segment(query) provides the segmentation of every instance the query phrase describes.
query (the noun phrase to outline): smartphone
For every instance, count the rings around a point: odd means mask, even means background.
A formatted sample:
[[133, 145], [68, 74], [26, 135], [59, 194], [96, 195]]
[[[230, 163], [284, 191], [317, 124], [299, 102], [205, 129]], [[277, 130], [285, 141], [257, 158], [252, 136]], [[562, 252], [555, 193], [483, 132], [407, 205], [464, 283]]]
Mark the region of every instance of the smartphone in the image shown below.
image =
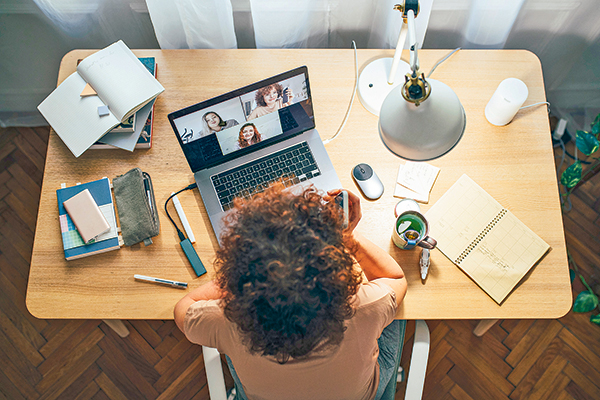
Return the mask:
[[282, 104], [283, 104], [287, 103], [289, 99], [288, 100], [287, 90], [290, 88], [286, 87], [283, 91], [282, 96]]
[[335, 198], [335, 202], [342, 208], [343, 212], [343, 225], [342, 225], [344, 229], [348, 227], [349, 221], [349, 206], [348, 195], [347, 191], [341, 191]]

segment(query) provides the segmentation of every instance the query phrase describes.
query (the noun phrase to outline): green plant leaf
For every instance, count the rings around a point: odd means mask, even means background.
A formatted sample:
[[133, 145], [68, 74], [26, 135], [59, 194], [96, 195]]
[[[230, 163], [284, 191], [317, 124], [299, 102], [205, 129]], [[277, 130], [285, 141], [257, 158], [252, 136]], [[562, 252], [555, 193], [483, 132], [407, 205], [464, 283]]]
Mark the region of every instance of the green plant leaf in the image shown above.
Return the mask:
[[591, 311], [595, 309], [598, 305], [598, 299], [596, 295], [589, 291], [582, 291], [578, 296], [575, 301], [573, 308], [573, 311], [579, 313], [583, 313]]
[[576, 272], [572, 269], [569, 269], [570, 276], [570, 280], [572, 284], [576, 276]]
[[598, 136], [598, 133], [600, 133], [600, 114], [598, 114], [591, 126], [592, 132], [594, 135]]
[[594, 323], [598, 325], [600, 325], [600, 315], [592, 315], [590, 318], [590, 322]]
[[561, 183], [569, 189], [573, 187], [581, 180], [582, 174], [582, 165], [580, 161], [577, 161], [569, 167], [562, 173], [561, 178]]
[[597, 151], [600, 146], [597, 138], [592, 134], [588, 132], [578, 130], [576, 133], [576, 144], [578, 149], [588, 156], [592, 154]]

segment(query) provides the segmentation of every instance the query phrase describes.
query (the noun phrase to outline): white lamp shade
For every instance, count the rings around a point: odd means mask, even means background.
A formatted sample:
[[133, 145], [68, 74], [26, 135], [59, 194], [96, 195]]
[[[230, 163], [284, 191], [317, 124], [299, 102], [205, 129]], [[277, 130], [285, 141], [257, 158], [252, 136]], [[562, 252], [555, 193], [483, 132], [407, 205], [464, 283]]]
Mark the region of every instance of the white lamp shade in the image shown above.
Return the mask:
[[405, 100], [401, 94], [402, 86], [396, 87], [388, 94], [381, 107], [379, 122], [379, 130], [381, 138], [390, 151], [407, 160], [420, 161], [426, 161], [440, 157], [452, 149], [462, 137], [466, 124], [466, 119], [464, 111], [459, 99], [450, 87], [439, 81], [431, 79], [427, 80], [431, 87], [431, 95], [418, 106]]

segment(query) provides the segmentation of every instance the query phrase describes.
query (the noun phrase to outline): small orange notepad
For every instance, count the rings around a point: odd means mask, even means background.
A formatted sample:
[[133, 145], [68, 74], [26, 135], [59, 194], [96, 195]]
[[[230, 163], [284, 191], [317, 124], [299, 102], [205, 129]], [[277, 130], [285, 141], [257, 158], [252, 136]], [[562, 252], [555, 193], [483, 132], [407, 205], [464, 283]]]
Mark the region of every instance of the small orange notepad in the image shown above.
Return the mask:
[[110, 230], [110, 226], [88, 189], [85, 190], [65, 201], [63, 204], [83, 240], [86, 244], [93, 243], [98, 236]]

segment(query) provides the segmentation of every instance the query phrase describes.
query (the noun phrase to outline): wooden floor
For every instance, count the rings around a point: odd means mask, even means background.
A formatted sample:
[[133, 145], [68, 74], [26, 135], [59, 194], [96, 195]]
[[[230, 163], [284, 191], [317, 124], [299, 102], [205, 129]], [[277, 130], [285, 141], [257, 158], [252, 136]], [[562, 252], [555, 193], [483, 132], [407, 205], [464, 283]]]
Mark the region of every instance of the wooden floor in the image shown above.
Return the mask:
[[[25, 306], [25, 295], [49, 128], [0, 129], [0, 399], [209, 399], [200, 347], [188, 343], [172, 321], [126, 321], [131, 333], [125, 340], [119, 337], [101, 321], [39, 320], [30, 315]], [[503, 320], [481, 338], [471, 335], [475, 321], [427, 321], [431, 331], [431, 349], [423, 399], [600, 399], [600, 327], [590, 324], [588, 315], [569, 314], [559, 320]], [[581, 273], [597, 292], [600, 285], [600, 175], [584, 185], [571, 197], [574, 208], [563, 216], [568, 248]], [[402, 364], [408, 366], [414, 325], [410, 323]], [[584, 289], [577, 278], [574, 283], [576, 293]], [[403, 398], [404, 385], [399, 385], [397, 399]]]

